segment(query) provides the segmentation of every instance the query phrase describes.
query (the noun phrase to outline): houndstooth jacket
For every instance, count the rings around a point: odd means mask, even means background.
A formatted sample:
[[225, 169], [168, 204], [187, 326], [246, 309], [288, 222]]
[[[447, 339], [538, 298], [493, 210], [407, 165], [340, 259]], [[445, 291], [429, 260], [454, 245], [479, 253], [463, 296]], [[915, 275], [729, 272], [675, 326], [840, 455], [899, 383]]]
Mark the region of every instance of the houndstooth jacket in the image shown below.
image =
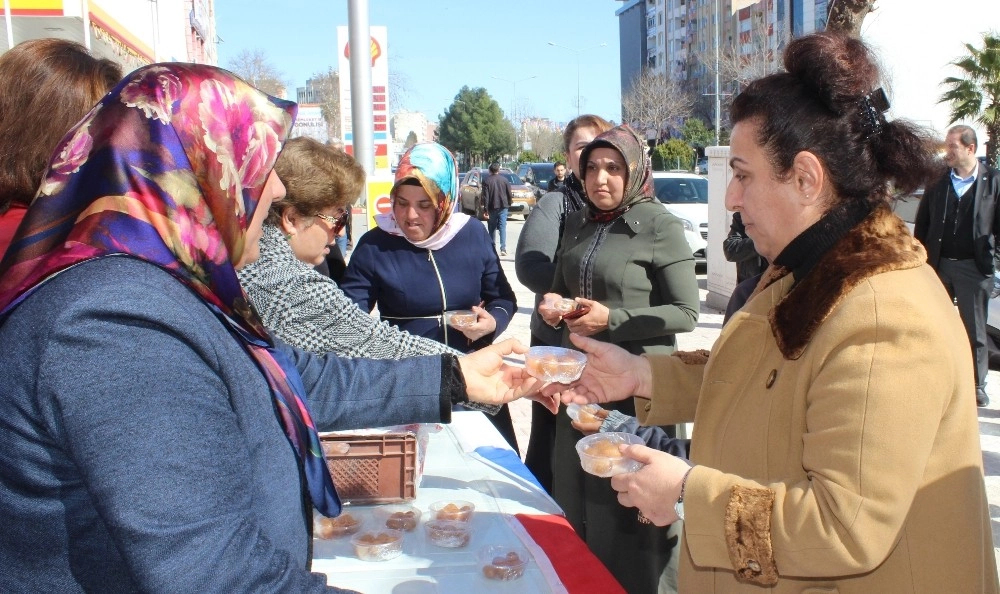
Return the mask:
[[313, 267], [297, 259], [278, 228], [266, 224], [260, 243], [260, 258], [239, 271], [240, 281], [260, 315], [265, 326], [280, 339], [293, 346], [318, 354], [331, 352], [340, 356], [384, 359], [446, 353], [463, 354], [436, 341], [412, 335], [389, 324], [378, 320], [362, 310], [344, 294], [333, 280], [315, 271]]

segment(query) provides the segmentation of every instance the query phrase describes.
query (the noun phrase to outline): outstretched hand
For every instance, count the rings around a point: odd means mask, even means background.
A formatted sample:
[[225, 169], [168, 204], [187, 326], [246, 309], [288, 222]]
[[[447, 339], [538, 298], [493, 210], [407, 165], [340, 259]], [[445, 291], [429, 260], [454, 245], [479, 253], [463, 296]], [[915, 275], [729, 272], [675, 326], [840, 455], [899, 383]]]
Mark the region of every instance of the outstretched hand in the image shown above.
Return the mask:
[[466, 385], [469, 401], [490, 404], [503, 404], [526, 396], [541, 403], [554, 412], [558, 411], [558, 401], [553, 395], [544, 395], [538, 392], [544, 383], [529, 375], [522, 366], [512, 365], [504, 361], [504, 357], [513, 354], [525, 354], [529, 348], [515, 339], [509, 339], [483, 348], [458, 359]]
[[560, 384], [551, 384], [544, 387], [541, 392], [547, 395], [558, 396], [564, 404], [575, 402], [579, 404], [594, 403], [604, 403], [623, 400], [632, 396], [650, 397], [651, 371], [648, 362], [645, 358], [633, 355], [615, 345], [570, 333], [570, 339], [574, 345], [587, 354], [587, 364], [579, 380], [568, 385]]

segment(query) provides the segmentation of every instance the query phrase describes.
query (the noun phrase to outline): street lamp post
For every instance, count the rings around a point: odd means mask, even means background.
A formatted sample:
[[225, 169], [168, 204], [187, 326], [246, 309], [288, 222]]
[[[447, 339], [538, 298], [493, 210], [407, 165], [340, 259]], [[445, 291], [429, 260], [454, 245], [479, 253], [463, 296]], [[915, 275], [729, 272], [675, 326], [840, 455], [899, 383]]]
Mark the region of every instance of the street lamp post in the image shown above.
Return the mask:
[[491, 78], [502, 81], [512, 83], [512, 93], [511, 108], [509, 116], [512, 122], [515, 126], [515, 138], [518, 145], [516, 151], [516, 155], [519, 155], [521, 147], [520, 144], [520, 131], [515, 120], [516, 94], [516, 87], [517, 83], [537, 78], [537, 75], [516, 80], [512, 80], [496, 76], [491, 76]]
[[607, 43], [601, 43], [597, 45], [578, 49], [572, 48], [549, 41], [548, 45], [561, 48], [576, 53], [577, 81], [577, 116], [580, 116], [580, 105], [581, 101], [580, 88], [580, 54], [584, 51], [591, 49], [595, 49], [599, 47], [603, 47], [607, 45]]

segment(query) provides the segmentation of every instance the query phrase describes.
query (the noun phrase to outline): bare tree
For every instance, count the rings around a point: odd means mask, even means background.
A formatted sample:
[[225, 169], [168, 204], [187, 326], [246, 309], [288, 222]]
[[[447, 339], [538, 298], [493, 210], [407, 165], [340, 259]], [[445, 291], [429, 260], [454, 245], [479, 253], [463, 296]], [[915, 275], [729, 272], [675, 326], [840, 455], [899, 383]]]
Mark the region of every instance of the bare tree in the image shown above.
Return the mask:
[[528, 139], [531, 143], [532, 149], [542, 160], [547, 160], [551, 159], [553, 155], [563, 150], [563, 138], [560, 132], [553, 130], [541, 128], [536, 128], [528, 131]]
[[[781, 50], [787, 43], [789, 34], [785, 31], [773, 30], [764, 12], [756, 5], [751, 10], [751, 26], [748, 31], [740, 33], [734, 41], [735, 45], [725, 48], [720, 54], [719, 66], [721, 79], [734, 93], [745, 87], [750, 82], [781, 70], [782, 66]], [[701, 58], [709, 72], [714, 75], [714, 59]]]
[[287, 87], [283, 79], [284, 75], [269, 62], [262, 50], [258, 49], [248, 50], [244, 49], [228, 62], [228, 68], [247, 82], [263, 92], [276, 96], [283, 96]]
[[326, 72], [314, 74], [310, 80], [313, 88], [317, 93], [322, 115], [327, 124], [327, 130], [329, 138], [341, 138], [340, 88], [339, 79], [339, 74], [333, 67], [329, 67]]
[[868, 13], [875, 9], [876, 0], [830, 0], [828, 8], [827, 30], [844, 32], [854, 37], [860, 37], [860, 30], [863, 22]]
[[643, 131], [653, 129], [658, 137], [665, 131], [671, 128], [679, 128], [680, 122], [691, 115], [694, 101], [691, 95], [683, 90], [680, 83], [662, 75], [658, 75], [646, 69], [641, 75], [633, 79], [631, 86], [622, 99], [623, 119], [638, 130]]

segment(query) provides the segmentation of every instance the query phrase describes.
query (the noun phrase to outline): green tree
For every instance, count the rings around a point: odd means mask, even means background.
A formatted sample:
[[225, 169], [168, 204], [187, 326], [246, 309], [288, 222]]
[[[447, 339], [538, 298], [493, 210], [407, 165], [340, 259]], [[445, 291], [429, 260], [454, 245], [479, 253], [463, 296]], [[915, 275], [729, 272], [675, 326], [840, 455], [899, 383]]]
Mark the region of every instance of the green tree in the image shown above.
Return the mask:
[[512, 155], [516, 149], [516, 135], [512, 124], [506, 119], [499, 105], [484, 88], [471, 89], [464, 85], [448, 108], [440, 117], [436, 136], [439, 142], [457, 155], [461, 155], [461, 165], [467, 167], [501, 160], [505, 155]]
[[404, 145], [404, 150], [407, 150], [415, 145], [418, 141], [415, 131], [411, 130], [407, 136]]
[[519, 160], [520, 163], [528, 163], [541, 162], [543, 159], [539, 154], [532, 150], [526, 150], [521, 152]]
[[714, 132], [707, 127], [702, 119], [695, 117], [689, 117], [684, 123], [681, 129], [681, 135], [684, 141], [694, 147], [702, 150], [706, 147], [715, 144]]
[[997, 164], [998, 144], [1000, 140], [1000, 36], [993, 34], [983, 34], [983, 49], [979, 49], [970, 44], [965, 44], [969, 54], [952, 63], [962, 71], [963, 76], [946, 78], [942, 83], [951, 87], [943, 95], [938, 103], [949, 102], [951, 107], [950, 124], [963, 120], [972, 120], [980, 123], [986, 128], [988, 139], [985, 144], [988, 164]]
[[243, 50], [228, 62], [228, 69], [256, 88], [266, 93], [276, 96], [283, 96], [287, 87], [283, 79], [283, 74], [270, 63], [261, 49]]
[[653, 150], [651, 156], [653, 169], [660, 171], [674, 169], [682, 169], [689, 170], [693, 168], [695, 154], [694, 149], [682, 140], [674, 138], [667, 141], [656, 146]]

